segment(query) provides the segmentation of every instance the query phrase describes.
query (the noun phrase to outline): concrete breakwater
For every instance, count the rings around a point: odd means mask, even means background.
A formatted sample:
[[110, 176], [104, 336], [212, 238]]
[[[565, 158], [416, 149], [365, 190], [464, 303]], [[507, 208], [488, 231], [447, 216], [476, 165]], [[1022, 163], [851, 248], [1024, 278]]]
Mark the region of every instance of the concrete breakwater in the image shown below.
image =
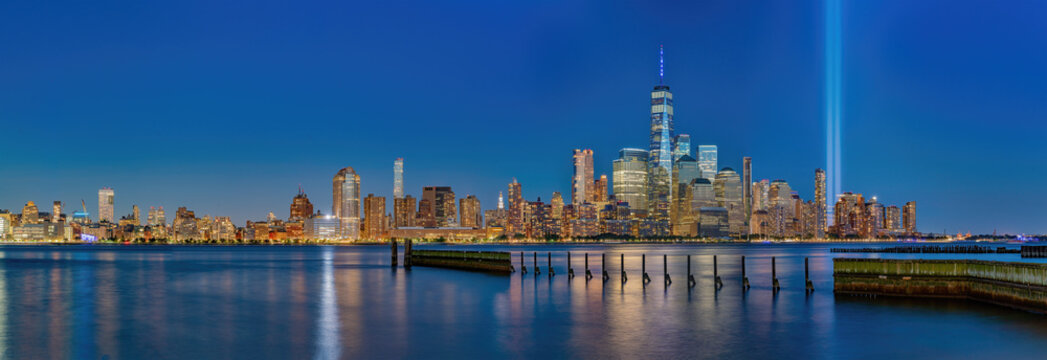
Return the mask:
[[[417, 266], [439, 267], [469, 270], [493, 272], [509, 274], [514, 271], [511, 262], [511, 254], [507, 252], [469, 251], [420, 250], [412, 250], [404, 254], [409, 258], [409, 264]], [[408, 260], [404, 260], [406, 265]]]
[[919, 297], [963, 298], [1022, 309], [1040, 313], [1047, 313], [1047, 264], [1041, 264], [971, 260], [930, 260], [908, 259], [901, 260], [836, 258], [833, 262], [834, 293], [841, 294], [872, 295]]

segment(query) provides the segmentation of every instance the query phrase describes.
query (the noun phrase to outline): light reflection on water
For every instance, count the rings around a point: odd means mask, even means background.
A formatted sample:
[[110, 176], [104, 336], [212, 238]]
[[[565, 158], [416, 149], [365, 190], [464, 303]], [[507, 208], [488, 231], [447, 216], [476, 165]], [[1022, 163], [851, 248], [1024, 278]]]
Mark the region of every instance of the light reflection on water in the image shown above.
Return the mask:
[[[989, 357], [1036, 358], [1047, 350], [1047, 320], [1044, 316], [964, 301], [839, 297], [832, 296], [831, 259], [836, 256], [875, 257], [885, 254], [830, 254], [827, 245], [790, 244], [784, 245], [627, 245], [474, 246], [454, 248], [514, 251], [514, 263], [519, 268], [519, 251], [525, 251], [529, 274], [506, 276], [419, 267], [409, 271], [389, 267], [388, 247], [180, 247], [0, 246], [0, 355], [5, 358], [334, 358], [428, 358], [451, 357], [494, 358], [579, 357], [594, 358], [703, 357], [707, 358], [768, 357], [862, 358], [873, 357]], [[892, 254], [888, 257], [969, 258], [1021, 261], [1018, 255]], [[776, 257], [783, 290], [775, 295], [771, 290], [770, 257]], [[807, 295], [803, 289], [803, 258], [807, 257], [816, 292]], [[740, 290], [740, 257], [744, 255], [752, 290]], [[688, 290], [686, 278], [686, 255], [692, 255], [692, 269], [699, 284]], [[716, 292], [712, 275], [714, 253], [725, 287]], [[643, 287], [640, 256], [646, 252], [651, 283]], [[619, 282], [619, 254], [625, 254], [629, 282]], [[668, 270], [674, 282], [667, 287], [662, 283], [663, 254], [668, 255]], [[609, 281], [602, 282], [600, 254], [606, 252]], [[590, 252], [591, 281], [584, 280], [584, 252]], [[569, 280], [565, 262], [568, 249], [577, 277]], [[545, 254], [550, 251], [557, 275], [549, 278]], [[533, 274], [533, 254], [538, 250], [541, 275]]]

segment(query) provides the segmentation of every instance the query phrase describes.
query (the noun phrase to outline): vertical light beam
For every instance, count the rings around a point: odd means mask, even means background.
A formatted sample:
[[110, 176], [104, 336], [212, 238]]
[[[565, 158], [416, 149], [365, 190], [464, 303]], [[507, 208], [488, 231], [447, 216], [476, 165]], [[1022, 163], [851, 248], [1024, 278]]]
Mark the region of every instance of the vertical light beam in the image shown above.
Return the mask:
[[833, 217], [833, 206], [842, 190], [841, 163], [842, 65], [842, 21], [840, 0], [825, 0], [824, 19], [825, 35], [824, 33], [825, 79], [824, 93], [825, 97], [826, 141], [826, 160], [827, 200], [831, 202], [827, 206], [829, 215], [827, 221], [831, 224]]

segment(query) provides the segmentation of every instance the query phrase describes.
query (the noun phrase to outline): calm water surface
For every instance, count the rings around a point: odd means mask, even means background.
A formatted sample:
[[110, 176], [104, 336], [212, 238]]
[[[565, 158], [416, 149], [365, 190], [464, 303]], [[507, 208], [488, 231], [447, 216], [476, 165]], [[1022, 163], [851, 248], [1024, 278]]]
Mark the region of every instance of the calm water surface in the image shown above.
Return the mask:
[[[831, 257], [883, 257], [968, 258], [1020, 261], [1018, 254], [984, 255], [829, 254], [830, 244], [758, 245], [631, 245], [457, 246], [452, 248], [512, 251], [518, 267], [520, 250], [528, 252], [527, 267], [532, 268], [532, 252], [538, 251], [542, 274], [504, 276], [419, 267], [410, 271], [389, 268], [389, 247], [242, 247], [0, 246], [0, 353], [5, 358], [248, 358], [748, 358], [1043, 358], [1047, 352], [1047, 317], [979, 303], [951, 300], [914, 300], [832, 296]], [[588, 251], [595, 280], [566, 277], [566, 250], [580, 276], [584, 271], [583, 253]], [[811, 277], [817, 290], [810, 296], [803, 291], [803, 257], [810, 257]], [[783, 290], [774, 296], [771, 290], [771, 257], [775, 255]], [[740, 258], [745, 254], [752, 290], [740, 291]], [[686, 287], [686, 257], [690, 253], [698, 284], [693, 290]], [[714, 253], [726, 286], [715, 292], [712, 271]], [[647, 253], [647, 271], [654, 281], [645, 287], [641, 284], [640, 254]], [[667, 254], [673, 284], [667, 287], [662, 282], [662, 254]], [[599, 280], [600, 253], [607, 253], [610, 282]], [[619, 282], [619, 254], [625, 254], [629, 282]], [[547, 277], [545, 252], [552, 251], [556, 277]]]

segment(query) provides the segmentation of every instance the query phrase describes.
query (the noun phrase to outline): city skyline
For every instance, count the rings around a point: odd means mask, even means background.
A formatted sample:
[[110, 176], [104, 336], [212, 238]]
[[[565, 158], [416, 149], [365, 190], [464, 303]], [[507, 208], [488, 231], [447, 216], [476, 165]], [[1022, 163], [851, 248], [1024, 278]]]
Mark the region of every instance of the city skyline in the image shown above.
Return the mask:
[[[4, 20], [27, 36], [5, 39], [25, 50], [2, 60], [1, 73], [9, 81], [1, 105], [8, 132], [21, 136], [7, 139], [9, 156], [0, 165], [0, 208], [15, 211], [31, 200], [42, 207], [58, 199], [70, 213], [81, 199], [90, 202], [103, 185], [116, 189], [115, 217], [131, 213], [131, 206], [163, 206], [172, 213], [182, 205], [203, 214], [231, 216], [236, 224], [263, 219], [270, 210], [286, 219], [287, 203], [300, 183], [319, 209], [331, 209], [326, 191], [332, 170], [351, 165], [362, 177], [361, 193], [391, 198], [390, 159], [406, 158], [405, 192], [419, 198], [421, 186], [449, 185], [460, 194], [475, 194], [486, 209], [514, 176], [523, 183], [525, 200], [570, 193], [571, 163], [562, 159], [575, 147], [594, 150], [594, 174], [611, 174], [611, 162], [623, 147], [648, 149], [649, 110], [644, 103], [658, 80], [656, 47], [666, 45], [666, 78], [676, 98], [675, 133], [691, 135], [690, 144], [717, 144], [720, 166], [742, 170], [741, 157], [753, 157], [753, 179], [784, 179], [807, 200], [813, 197], [812, 169], [826, 167], [822, 4], [803, 6], [732, 4], [717, 12], [733, 22], [692, 21], [691, 15], [660, 16], [625, 4], [573, 22], [543, 17], [531, 7], [492, 5], [475, 11], [499, 13], [519, 11], [503, 25], [485, 22], [487, 33], [445, 28], [436, 40], [393, 30], [361, 41], [345, 33], [363, 33], [376, 19], [319, 34], [313, 28], [289, 33], [289, 40], [319, 35], [314, 42], [263, 41], [240, 48], [250, 58], [223, 52], [229, 63], [194, 62], [194, 56], [257, 36], [216, 23], [201, 24], [200, 31], [171, 36], [166, 24], [127, 32], [133, 24], [117, 21], [76, 32], [91, 16], [64, 23], [28, 15]], [[924, 231], [1046, 233], [1037, 204], [1047, 199], [1036, 179], [1047, 176], [1046, 151], [1033, 144], [1046, 131], [1041, 97], [1047, 75], [1040, 65], [1047, 57], [1040, 43], [998, 42], [1045, 26], [1024, 14], [1037, 12], [1004, 5], [939, 4], [950, 13], [890, 2], [845, 4], [842, 10], [843, 190], [875, 196], [892, 205], [916, 200], [920, 205], [919, 227]], [[971, 163], [1026, 170], [1020, 175], [997, 177], [969, 176]], [[433, 15], [412, 15], [423, 24], [458, 17], [451, 9], [426, 4]], [[410, 106], [390, 116], [373, 109], [393, 106], [375, 94], [396, 93]], [[136, 11], [190, 10], [193, 5], [151, 5], [128, 14], [92, 14], [101, 19], [134, 15]], [[46, 145], [44, 138], [75, 145], [92, 138], [90, 161], [74, 155], [79, 147]], [[412, 62], [415, 51], [435, 51], [437, 45], [449, 49], [429, 65]], [[966, 25], [981, 17], [1008, 19], [989, 31]], [[536, 21], [565, 31], [512, 30], [513, 24]], [[62, 56], [34, 44], [49, 38], [76, 56]], [[681, 5], [679, 13], [706, 14], [708, 4]], [[354, 38], [354, 47], [326, 47], [335, 38]], [[371, 4], [360, 13], [391, 11], [386, 4]], [[298, 50], [302, 57], [270, 56], [275, 50]], [[622, 13], [636, 13], [625, 26], [611, 21]], [[458, 108], [456, 99], [475, 98], [474, 107]], [[387, 56], [358, 57], [364, 46]], [[314, 21], [330, 25], [345, 19], [319, 16]], [[989, 215], [973, 204], [1000, 204]], [[624, 41], [603, 41], [606, 33], [624, 34]], [[390, 134], [396, 141], [367, 139], [377, 133]], [[113, 36], [101, 43], [94, 34], [140, 34]], [[892, 79], [905, 88], [886, 86], [879, 78]], [[328, 59], [305, 69], [304, 59]], [[566, 5], [545, 5], [551, 10], [573, 11]], [[1006, 61], [984, 54], [1007, 52]], [[462, 43], [483, 44], [484, 52]], [[271, 8], [251, 15], [269, 17]], [[391, 121], [370, 122], [381, 115]], [[936, 19], [929, 31], [926, 18]]]

